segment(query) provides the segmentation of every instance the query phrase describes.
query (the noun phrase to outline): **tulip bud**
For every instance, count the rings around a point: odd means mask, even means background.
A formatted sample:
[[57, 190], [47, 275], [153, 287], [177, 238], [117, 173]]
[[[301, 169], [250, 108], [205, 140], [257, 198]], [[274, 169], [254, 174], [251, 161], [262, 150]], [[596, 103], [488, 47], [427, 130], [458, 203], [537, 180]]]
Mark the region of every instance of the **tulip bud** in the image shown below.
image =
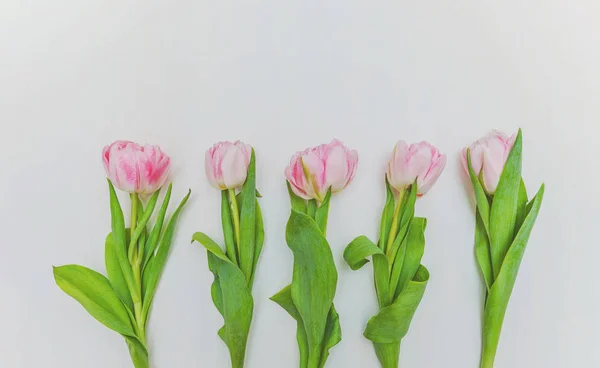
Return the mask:
[[307, 149], [293, 155], [289, 165], [285, 170], [285, 175], [291, 186], [293, 192], [298, 196], [306, 200], [315, 199], [322, 202], [330, 187], [333, 194], [342, 190], [353, 180], [358, 162], [358, 154], [355, 150], [351, 150], [344, 145], [340, 140], [335, 139], [330, 143]]
[[471, 164], [472, 168], [476, 176], [481, 178], [483, 187], [487, 193], [491, 195], [495, 193], [497, 187], [507, 159], [516, 139], [516, 134], [510, 136], [498, 131], [494, 131], [487, 136], [475, 142], [469, 147], [463, 149], [461, 157], [462, 165], [468, 174], [467, 150], [470, 150]]
[[163, 153], [159, 146], [148, 145], [142, 146], [130, 141], [116, 141], [103, 149], [103, 161], [107, 177], [119, 189], [129, 193], [144, 194], [151, 194], [162, 187], [166, 180], [170, 170], [170, 157]]
[[243, 185], [246, 179], [252, 151], [252, 147], [240, 141], [234, 143], [227, 141], [217, 143], [206, 151], [205, 160], [205, 168], [207, 177], [212, 186], [220, 190], [233, 189], [237, 188]]
[[395, 146], [392, 157], [388, 163], [387, 178], [390, 185], [398, 191], [404, 191], [417, 180], [417, 195], [422, 196], [433, 186], [441, 174], [445, 166], [447, 160], [446, 155], [440, 153], [438, 149], [427, 142], [416, 143], [409, 146], [403, 141], [399, 141]]

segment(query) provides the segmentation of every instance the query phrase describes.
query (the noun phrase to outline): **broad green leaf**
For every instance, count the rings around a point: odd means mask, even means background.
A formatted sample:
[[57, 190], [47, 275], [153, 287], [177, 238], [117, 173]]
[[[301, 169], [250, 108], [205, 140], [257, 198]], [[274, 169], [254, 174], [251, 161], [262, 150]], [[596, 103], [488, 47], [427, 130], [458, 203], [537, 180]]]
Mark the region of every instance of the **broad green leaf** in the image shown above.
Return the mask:
[[115, 247], [115, 251], [119, 265], [121, 269], [128, 288], [132, 295], [137, 288], [134, 279], [132, 269], [127, 256], [127, 242], [123, 213], [113, 185], [108, 179], [110, 198], [111, 220], [112, 235]]
[[401, 270], [397, 279], [394, 273], [396, 265], [393, 266], [392, 271], [392, 276], [390, 282], [390, 286], [392, 290], [395, 290], [394, 297], [396, 299], [411, 279], [412, 280], [419, 269], [421, 260], [424, 253], [425, 241], [424, 232], [428, 221], [424, 218], [414, 217], [409, 232], [406, 238], [406, 249]]
[[144, 323], [146, 323], [149, 311], [151, 306], [158, 282], [160, 279], [168, 257], [177, 221], [180, 214], [191, 194], [191, 189], [186, 196], [182, 200], [168, 222], [164, 231], [162, 237], [156, 250], [156, 254], [148, 265], [143, 275], [143, 304], [142, 315]]
[[144, 346], [138, 339], [134, 337], [124, 336], [130, 353], [131, 358], [135, 368], [149, 368], [149, 359], [147, 350]]
[[207, 235], [201, 232], [197, 232], [193, 234], [192, 241], [197, 241], [202, 245], [211, 253], [215, 256], [224, 261], [232, 263], [232, 262], [223, 251], [221, 247], [213, 240]]
[[382, 212], [380, 230], [380, 236], [379, 240], [378, 245], [382, 250], [385, 250], [386, 243], [388, 239], [392, 221], [393, 219], [395, 203], [393, 191], [386, 177], [385, 179], [386, 187], [386, 201]]
[[306, 214], [307, 212], [307, 202], [306, 200], [302, 198], [297, 196], [293, 191], [291, 185], [287, 180], [286, 182], [287, 186], [291, 204], [292, 210], [302, 213]]
[[143, 265], [143, 271], [147, 266], [149, 261], [153, 258], [159, 239], [162, 230], [172, 191], [172, 183], [170, 183], [160, 209], [157, 215], [155, 224], [152, 229], [145, 245], [145, 251]]
[[339, 320], [339, 316], [333, 304], [332, 305], [328, 318], [326, 327], [324, 340], [323, 347], [321, 355], [321, 359], [319, 367], [322, 368], [324, 367], [326, 362], [329, 355], [329, 350], [339, 343], [342, 339], [341, 327]]
[[297, 322], [297, 341], [299, 346], [300, 360], [300, 368], [306, 368], [308, 363], [308, 354], [309, 356], [307, 337], [303, 322], [297, 309], [293, 302], [291, 292], [291, 283], [272, 297], [270, 299], [278, 304], [292, 316]]
[[112, 287], [120, 299], [129, 310], [130, 312], [134, 310], [132, 298], [118, 260], [114, 243], [114, 239], [111, 232], [109, 233], [105, 242], [105, 264], [109, 280]]
[[232, 218], [230, 201], [227, 189], [226, 190], [221, 191], [222, 196], [221, 207], [221, 211], [222, 225], [227, 255], [230, 260], [235, 264], [239, 266], [236, 247], [234, 237], [234, 231]]
[[499, 273], [490, 290], [486, 302], [484, 316], [484, 328], [483, 345], [484, 355], [489, 358], [495, 356], [507, 307], [517, 276], [524, 252], [541, 205], [544, 193], [544, 186], [543, 184], [532, 202], [532, 206], [507, 253]]
[[337, 274], [331, 250], [327, 241], [318, 227], [315, 221], [306, 215], [292, 210], [286, 229], [286, 238], [288, 245], [294, 254], [293, 278], [291, 292], [293, 301], [305, 325], [309, 350], [309, 364], [318, 365], [328, 317], [336, 290]]
[[253, 299], [250, 290], [247, 285], [245, 277], [239, 268], [228, 260], [224, 260], [216, 256], [213, 260], [218, 264], [217, 271], [221, 302], [221, 306], [216, 304], [217, 308], [222, 308], [222, 313], [224, 321], [224, 326], [218, 333], [228, 347], [232, 363], [232, 367], [237, 368], [242, 368], [244, 365], [245, 351], [253, 313]]
[[487, 291], [489, 291], [494, 279], [493, 274], [489, 240], [487, 232], [479, 211], [476, 211], [475, 241], [475, 251], [478, 264], [483, 276]]
[[467, 158], [469, 174], [470, 179], [474, 192], [477, 205], [477, 210], [480, 214], [486, 233], [489, 233], [489, 227], [490, 205], [486, 194], [483, 188], [479, 179], [476, 175], [472, 166], [471, 159], [470, 150], [467, 150]]
[[215, 306], [221, 315], [223, 315], [223, 304], [222, 291], [220, 285], [218, 270], [219, 263], [218, 261], [218, 257], [211, 252], [207, 251], [208, 264], [210, 270], [214, 276], [214, 280], [211, 286], [211, 297]]
[[492, 264], [495, 278], [497, 277], [505, 255], [514, 237], [521, 179], [522, 139], [522, 132], [519, 130], [516, 140], [507, 160], [495, 193], [493, 199], [490, 216], [490, 232]]
[[380, 310], [378, 314], [370, 319], [365, 330], [364, 335], [366, 338], [376, 343], [386, 344], [400, 341], [407, 334], [412, 319], [425, 291], [426, 285], [429, 278], [429, 273], [425, 267], [421, 265], [415, 276], [402, 291], [395, 301], [391, 305]]
[[252, 276], [250, 282], [250, 289], [252, 288], [254, 280], [256, 274], [256, 270], [262, 249], [264, 244], [264, 240], [265, 236], [263, 219], [260, 205], [256, 199], [256, 230], [255, 234], [256, 236], [255, 247], [254, 262]]
[[239, 254], [239, 262], [240, 268], [246, 278], [248, 286], [251, 279], [254, 266], [254, 262], [256, 235], [256, 196], [255, 173], [255, 159], [254, 150], [252, 150], [251, 158], [248, 168], [248, 172], [246, 180], [242, 188], [242, 202], [240, 210], [240, 235]]
[[527, 214], [528, 197], [526, 188], [524, 183], [521, 178], [521, 182], [519, 190], [519, 196], [517, 208], [517, 212], [515, 230], [515, 236], [516, 236]]
[[78, 265], [67, 265], [53, 268], [56, 283], [64, 292], [78, 301], [94, 318], [107, 327], [123, 335], [131, 336], [135, 336], [134, 331], [125, 306], [112, 288], [108, 279], [97, 272], [85, 267]]
[[320, 205], [315, 212], [315, 220], [318, 226], [324, 235], [326, 234], [327, 225], [331, 195], [331, 187], [327, 192], [327, 193], [323, 201]]
[[[151, 197], [145, 209], [141, 218], [138, 218], [137, 226], [135, 230], [132, 238], [130, 242], [130, 247], [137, 243], [142, 233], [146, 231], [146, 225], [152, 214], [156, 205], [160, 191], [158, 189]], [[137, 198], [137, 195], [133, 196]]]

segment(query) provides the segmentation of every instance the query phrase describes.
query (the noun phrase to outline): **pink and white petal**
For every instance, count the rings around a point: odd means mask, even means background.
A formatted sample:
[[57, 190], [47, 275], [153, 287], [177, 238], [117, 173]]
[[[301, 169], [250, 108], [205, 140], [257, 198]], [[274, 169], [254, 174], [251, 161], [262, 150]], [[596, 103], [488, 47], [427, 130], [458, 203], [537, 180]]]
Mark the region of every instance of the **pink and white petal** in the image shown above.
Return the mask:
[[346, 153], [343, 147], [337, 146], [330, 149], [325, 162], [325, 169], [326, 187], [331, 187], [332, 192], [337, 192], [343, 189], [347, 183], [347, 177], [350, 170], [349, 164]]

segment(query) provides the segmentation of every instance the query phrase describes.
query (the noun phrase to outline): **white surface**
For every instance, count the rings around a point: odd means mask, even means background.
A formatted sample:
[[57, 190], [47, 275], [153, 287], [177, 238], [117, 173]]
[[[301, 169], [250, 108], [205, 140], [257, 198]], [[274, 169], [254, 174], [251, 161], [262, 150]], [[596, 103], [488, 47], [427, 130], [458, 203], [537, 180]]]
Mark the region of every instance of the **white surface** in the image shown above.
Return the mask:
[[194, 193], [180, 223], [172, 252], [156, 297], [149, 332], [154, 368], [228, 367], [228, 352], [215, 333], [222, 323], [210, 299], [211, 276], [202, 247], [188, 244], [192, 233], [200, 229], [220, 240], [219, 195], [204, 178], [204, 150], [216, 140], [241, 139], [257, 147], [258, 186], [262, 194], [267, 236], [255, 286], [256, 310], [247, 360], [247, 368], [297, 367], [294, 321], [268, 298], [291, 280], [291, 255], [282, 233], [290, 210], [282, 171], [294, 151], [338, 137], [361, 153], [355, 182], [333, 200], [328, 233], [340, 274], [336, 305], [341, 316], [344, 340], [333, 349], [327, 367], [377, 367], [371, 344], [361, 336], [366, 322], [376, 311], [370, 266], [352, 273], [340, 257], [346, 244], [359, 233], [375, 238], [384, 197], [382, 178], [386, 155], [396, 140], [429, 140], [449, 155], [448, 167], [433, 190], [418, 203], [417, 213], [429, 219], [425, 260], [433, 278], [402, 347], [401, 367], [477, 367], [480, 344], [481, 285], [473, 254], [473, 212], [458, 161], [459, 149], [495, 127], [511, 132], [522, 126], [525, 136], [524, 174], [531, 195], [544, 180], [548, 184], [542, 210], [528, 247], [508, 311], [497, 361], [497, 368], [599, 367], [600, 363], [598, 260], [600, 253], [597, 236], [600, 181], [596, 159], [600, 153], [595, 133], [600, 117], [599, 2], [591, 0], [483, 1], [476, 0], [380, 2], [349, 0], [315, 1], [33, 1], [5, 0], [0, 3], [1, 228], [0, 235], [0, 367], [132, 367], [123, 338], [99, 324], [54, 284], [50, 266], [76, 262], [103, 271], [103, 241], [109, 229], [108, 195], [100, 157], [102, 146], [118, 138], [161, 144], [172, 157], [176, 201], [191, 187]]

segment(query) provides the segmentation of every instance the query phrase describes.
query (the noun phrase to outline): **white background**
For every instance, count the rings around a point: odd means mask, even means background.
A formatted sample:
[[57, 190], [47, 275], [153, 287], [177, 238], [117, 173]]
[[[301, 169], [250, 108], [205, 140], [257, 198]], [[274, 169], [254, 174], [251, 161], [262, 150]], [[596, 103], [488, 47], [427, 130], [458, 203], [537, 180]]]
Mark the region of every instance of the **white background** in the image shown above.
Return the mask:
[[458, 160], [459, 149], [496, 127], [509, 132], [524, 128], [524, 174], [531, 196], [544, 180], [547, 186], [545, 200], [526, 253], [508, 311], [497, 359], [497, 368], [599, 367], [600, 363], [600, 289], [598, 285], [599, 168], [595, 159], [600, 153], [595, 133], [600, 119], [600, 2], [592, 0], [424, 1], [295, 0], [287, 1], [147, 1], [4, 0], [0, 1], [0, 212], [0, 367], [132, 367], [123, 338], [99, 324], [54, 284], [51, 266], [76, 262], [104, 272], [104, 239], [109, 230], [108, 196], [101, 160], [101, 148], [117, 138], [159, 144], [172, 156], [175, 202], [191, 187], [194, 192], [181, 220], [170, 257], [157, 294], [148, 332], [154, 368], [228, 367], [228, 352], [216, 333], [222, 322], [210, 299], [211, 276], [201, 245], [188, 243], [194, 231], [201, 230], [220, 240], [220, 196], [204, 178], [204, 152], [214, 141], [241, 139], [257, 147], [258, 187], [262, 194], [267, 236], [254, 290], [256, 308], [247, 361], [247, 368], [296, 367], [298, 362], [294, 320], [268, 298], [291, 281], [292, 258], [283, 234], [290, 208], [282, 172], [293, 152], [338, 137], [361, 153], [355, 181], [333, 200], [328, 235], [340, 274], [336, 302], [341, 318], [344, 340], [333, 349], [327, 367], [378, 367], [371, 345], [362, 335], [367, 319], [377, 311], [370, 266], [352, 273], [340, 257], [346, 244], [360, 233], [375, 238], [384, 197], [382, 178], [387, 155], [399, 138], [411, 141], [429, 140], [449, 155], [448, 166], [434, 189], [418, 202], [417, 214], [429, 218], [424, 263], [433, 275], [402, 348], [401, 367], [478, 367], [482, 286], [473, 256], [473, 208]]

